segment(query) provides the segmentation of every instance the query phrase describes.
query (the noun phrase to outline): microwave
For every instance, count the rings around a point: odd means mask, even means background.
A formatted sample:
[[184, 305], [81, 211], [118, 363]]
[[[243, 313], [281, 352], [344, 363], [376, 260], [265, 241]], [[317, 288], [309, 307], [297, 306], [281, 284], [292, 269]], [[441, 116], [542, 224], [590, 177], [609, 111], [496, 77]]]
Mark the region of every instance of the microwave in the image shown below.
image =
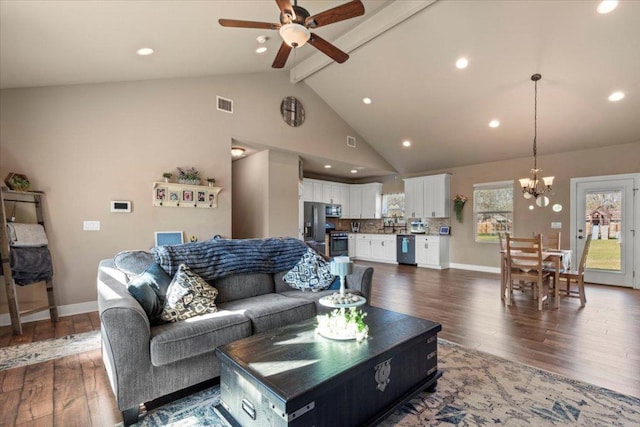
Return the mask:
[[326, 215], [324, 215], [328, 218], [340, 218], [342, 214], [342, 210], [341, 205], [337, 204], [327, 204], [325, 207], [325, 211]]

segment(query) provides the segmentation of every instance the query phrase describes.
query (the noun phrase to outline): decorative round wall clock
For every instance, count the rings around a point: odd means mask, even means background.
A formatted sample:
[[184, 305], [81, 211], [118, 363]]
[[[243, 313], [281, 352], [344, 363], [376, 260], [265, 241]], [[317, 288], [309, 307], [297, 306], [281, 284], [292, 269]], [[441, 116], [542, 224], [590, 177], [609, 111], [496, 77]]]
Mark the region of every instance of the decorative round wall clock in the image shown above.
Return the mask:
[[301, 102], [296, 98], [292, 96], [289, 96], [284, 98], [281, 104], [280, 108], [282, 116], [284, 120], [289, 126], [294, 127], [300, 126], [304, 123], [305, 117], [305, 113], [304, 108]]

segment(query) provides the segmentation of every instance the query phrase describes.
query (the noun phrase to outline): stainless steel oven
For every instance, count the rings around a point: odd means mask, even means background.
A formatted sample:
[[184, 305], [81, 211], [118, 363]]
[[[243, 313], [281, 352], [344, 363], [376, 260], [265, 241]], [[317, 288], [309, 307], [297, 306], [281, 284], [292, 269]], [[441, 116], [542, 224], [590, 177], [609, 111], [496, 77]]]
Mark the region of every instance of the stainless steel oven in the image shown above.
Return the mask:
[[330, 247], [330, 257], [339, 256], [348, 256], [348, 232], [331, 232], [329, 241]]

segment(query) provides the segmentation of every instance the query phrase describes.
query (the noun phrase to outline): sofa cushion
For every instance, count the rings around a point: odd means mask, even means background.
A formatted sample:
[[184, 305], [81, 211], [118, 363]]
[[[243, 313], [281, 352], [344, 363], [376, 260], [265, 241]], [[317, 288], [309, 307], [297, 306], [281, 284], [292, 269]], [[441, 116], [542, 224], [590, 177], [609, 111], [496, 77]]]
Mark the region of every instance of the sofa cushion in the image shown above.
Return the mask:
[[129, 276], [135, 276], [144, 273], [150, 265], [150, 264], [154, 262], [154, 257], [151, 253], [139, 250], [133, 250], [129, 251], [123, 251], [118, 253], [114, 258], [115, 267]]
[[278, 294], [272, 293], [234, 301], [219, 304], [219, 309], [240, 312], [252, 320], [252, 332], [255, 334], [311, 318], [315, 316], [316, 312], [313, 302], [302, 299], [290, 298]]
[[251, 273], [249, 274], [237, 274], [218, 279], [210, 282], [218, 291], [217, 303], [222, 303], [274, 292], [274, 283], [272, 274], [264, 273]]
[[163, 320], [170, 322], [175, 322], [181, 320], [185, 320], [198, 315], [215, 312], [217, 309], [215, 302], [218, 291], [192, 271], [185, 265], [181, 263], [176, 274], [170, 284], [167, 291], [165, 303], [161, 316]]
[[171, 283], [171, 279], [163, 269], [157, 264], [154, 261], [143, 273], [133, 277], [127, 285], [127, 289], [132, 296], [138, 301], [147, 315], [152, 326], [165, 323], [161, 317], [168, 287]]
[[151, 363], [155, 366], [161, 366], [209, 352], [213, 352], [217, 347], [251, 335], [251, 321], [240, 312], [234, 312], [221, 310], [217, 312], [198, 316], [183, 322], [170, 323], [152, 328], [150, 346]]
[[[331, 289], [315, 292], [302, 292], [298, 290], [290, 290], [279, 294], [287, 297], [299, 299], [314, 302], [316, 305], [316, 311], [321, 312], [327, 311], [324, 306], [319, 303], [319, 299], [323, 297], [331, 295], [337, 292]], [[362, 296], [361, 292], [354, 290], [348, 289], [347, 292], [356, 295]]]
[[330, 271], [329, 263], [322, 257], [312, 249], [308, 247], [307, 251], [301, 258], [296, 265], [283, 276], [283, 279], [294, 288], [302, 290], [309, 290], [316, 291], [326, 289], [330, 286], [334, 278]]

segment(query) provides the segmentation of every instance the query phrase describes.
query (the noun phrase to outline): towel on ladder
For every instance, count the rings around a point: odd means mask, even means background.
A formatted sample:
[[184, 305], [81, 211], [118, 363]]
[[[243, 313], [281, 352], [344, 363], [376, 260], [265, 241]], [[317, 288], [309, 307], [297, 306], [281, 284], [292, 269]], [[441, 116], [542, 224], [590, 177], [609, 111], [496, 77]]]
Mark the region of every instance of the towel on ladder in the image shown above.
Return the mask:
[[7, 223], [10, 246], [21, 247], [39, 247], [48, 245], [47, 237], [44, 228], [41, 224], [11, 223]]
[[18, 285], [23, 286], [51, 279], [53, 272], [51, 256], [47, 246], [39, 247], [11, 247], [10, 252], [10, 265], [12, 272], [14, 282]]

